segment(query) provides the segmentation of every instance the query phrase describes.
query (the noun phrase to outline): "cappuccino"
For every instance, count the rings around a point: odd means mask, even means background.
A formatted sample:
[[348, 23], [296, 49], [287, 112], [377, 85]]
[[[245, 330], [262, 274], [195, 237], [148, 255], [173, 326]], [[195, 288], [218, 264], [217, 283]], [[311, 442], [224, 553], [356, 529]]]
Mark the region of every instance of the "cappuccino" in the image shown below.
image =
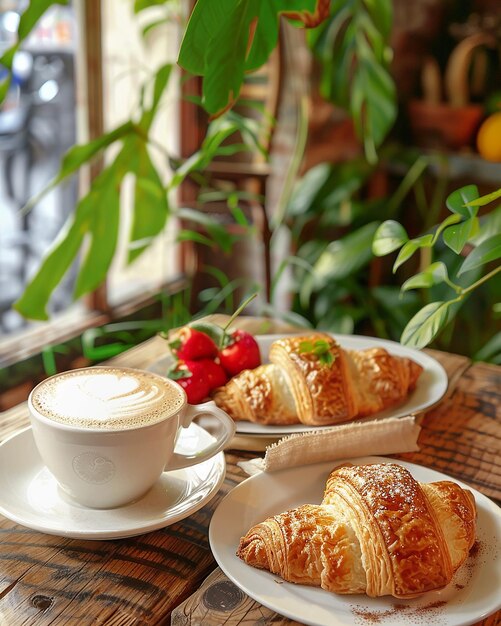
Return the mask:
[[145, 371], [114, 367], [91, 367], [66, 372], [54, 376], [40, 383], [33, 391], [31, 396], [33, 406], [44, 418], [66, 425], [85, 429], [118, 430], [133, 429], [153, 424], [179, 411], [185, 404], [184, 392], [175, 384], [157, 375]]

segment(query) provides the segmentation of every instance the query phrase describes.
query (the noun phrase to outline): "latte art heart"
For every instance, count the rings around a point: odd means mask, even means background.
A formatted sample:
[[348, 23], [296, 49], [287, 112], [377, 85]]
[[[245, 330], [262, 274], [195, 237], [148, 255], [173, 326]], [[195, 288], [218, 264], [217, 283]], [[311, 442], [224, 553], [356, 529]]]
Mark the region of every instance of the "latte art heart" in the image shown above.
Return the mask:
[[121, 375], [105, 372], [101, 376], [78, 379], [80, 378], [69, 378], [62, 382], [59, 392], [63, 392], [63, 386], [66, 385], [67, 387], [74, 386], [87, 397], [94, 398], [104, 401], [110, 400], [116, 397], [123, 397], [130, 393], [140, 391], [140, 383], [136, 378], [129, 375]]
[[96, 367], [70, 371], [51, 378], [40, 385], [34, 390], [32, 399], [34, 407], [47, 418], [60, 423], [87, 428], [112, 429], [133, 428], [157, 421], [178, 411], [184, 405], [184, 395], [178, 388], [159, 376], [146, 372], [107, 367]]

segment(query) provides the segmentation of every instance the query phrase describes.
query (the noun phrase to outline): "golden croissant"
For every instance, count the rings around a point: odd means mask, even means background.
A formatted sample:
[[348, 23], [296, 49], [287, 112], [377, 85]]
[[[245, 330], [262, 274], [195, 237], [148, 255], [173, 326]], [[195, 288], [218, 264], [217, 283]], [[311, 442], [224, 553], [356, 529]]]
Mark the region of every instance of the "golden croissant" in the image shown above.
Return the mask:
[[448, 585], [457, 570], [465, 560], [475, 540], [476, 510], [473, 494], [455, 483], [444, 481], [426, 484], [417, 482], [405, 468], [396, 464], [372, 464], [357, 466], [341, 466], [333, 471], [328, 478], [323, 500], [320, 505], [307, 504], [268, 519], [256, 525], [241, 539], [237, 555], [251, 566], [268, 570], [289, 582], [317, 586], [329, 591], [342, 594], [364, 593], [373, 597], [391, 595], [397, 598], [410, 598]]
[[414, 388], [423, 368], [410, 359], [389, 354], [384, 348], [374, 348], [362, 350], [343, 350], [331, 335], [320, 333], [313, 333], [305, 336], [293, 336], [274, 341], [270, 349], [270, 363], [251, 370], [246, 370], [231, 379], [226, 385], [215, 390], [213, 397], [216, 404], [237, 420], [244, 420], [266, 424], [284, 424], [328, 425], [374, 414], [403, 401]]

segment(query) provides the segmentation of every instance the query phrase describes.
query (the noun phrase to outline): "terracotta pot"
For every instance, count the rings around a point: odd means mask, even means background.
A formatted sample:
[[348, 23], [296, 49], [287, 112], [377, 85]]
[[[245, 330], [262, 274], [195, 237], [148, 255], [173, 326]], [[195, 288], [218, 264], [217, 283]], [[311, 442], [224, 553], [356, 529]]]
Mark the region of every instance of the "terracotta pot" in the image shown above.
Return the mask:
[[479, 105], [453, 106], [446, 104], [433, 104], [419, 100], [411, 100], [408, 105], [408, 114], [415, 144], [424, 148], [436, 148], [454, 150], [473, 146], [475, 137], [479, 126], [485, 114], [483, 107]]

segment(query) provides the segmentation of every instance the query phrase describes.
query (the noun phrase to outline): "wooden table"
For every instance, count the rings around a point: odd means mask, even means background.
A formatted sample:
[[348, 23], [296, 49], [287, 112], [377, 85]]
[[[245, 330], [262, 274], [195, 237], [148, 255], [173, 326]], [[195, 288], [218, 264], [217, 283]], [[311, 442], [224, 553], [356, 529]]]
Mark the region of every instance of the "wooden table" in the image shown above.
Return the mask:
[[[91, 625], [124, 626], [134, 624], [219, 626], [277, 624], [290, 626], [295, 623], [257, 604], [234, 587], [216, 567], [208, 542], [208, 528], [212, 513], [226, 493], [247, 477], [236, 462], [255, 457], [255, 451], [227, 450], [227, 475], [221, 490], [207, 505], [191, 516], [162, 530], [129, 539], [106, 541], [76, 540], [38, 533], [0, 516], [0, 625]], [[449, 388], [445, 398], [421, 417], [420, 451], [396, 456], [444, 472], [465, 482], [501, 504], [501, 418], [500, 411], [501, 367], [480, 363], [472, 363], [465, 357], [433, 351], [427, 351], [445, 366], [449, 379]], [[117, 364], [144, 368], [165, 354], [165, 343], [158, 337], [113, 359]], [[27, 408], [24, 404], [0, 415], [0, 441], [28, 424]], [[478, 623], [487, 626], [501, 625], [501, 611]], [[239, 324], [252, 330], [276, 330], [243, 319]]]

